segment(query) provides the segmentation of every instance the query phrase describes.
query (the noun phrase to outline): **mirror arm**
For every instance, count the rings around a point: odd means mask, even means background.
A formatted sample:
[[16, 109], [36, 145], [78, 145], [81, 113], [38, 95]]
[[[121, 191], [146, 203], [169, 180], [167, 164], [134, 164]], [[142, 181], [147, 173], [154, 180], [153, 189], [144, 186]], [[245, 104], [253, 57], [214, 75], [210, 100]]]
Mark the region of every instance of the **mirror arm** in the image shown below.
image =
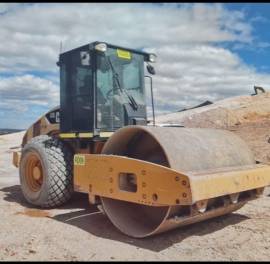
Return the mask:
[[153, 126], [155, 126], [155, 114], [154, 103], [153, 90], [152, 81], [152, 77], [148, 75], [145, 75], [145, 77], [150, 79], [150, 83], [151, 95], [152, 109], [153, 122]]

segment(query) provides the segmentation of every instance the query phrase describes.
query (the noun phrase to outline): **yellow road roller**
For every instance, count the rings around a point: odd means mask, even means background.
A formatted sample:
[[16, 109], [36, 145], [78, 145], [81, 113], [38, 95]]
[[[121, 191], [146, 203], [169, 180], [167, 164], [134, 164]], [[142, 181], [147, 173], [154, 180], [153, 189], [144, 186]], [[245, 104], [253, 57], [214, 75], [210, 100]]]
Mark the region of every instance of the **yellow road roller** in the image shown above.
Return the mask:
[[45, 208], [52, 208], [66, 203], [71, 197], [73, 192], [87, 193], [91, 204], [97, 204], [119, 230], [131, 237], [142, 238], [163, 232], [171, 229], [229, 213], [238, 209], [251, 199], [255, 199], [262, 194], [265, 186], [270, 185], [270, 166], [256, 162], [251, 151], [243, 140], [231, 132], [219, 129], [187, 128], [180, 125], [159, 126], [155, 124], [153, 97], [151, 92], [152, 99], [153, 121], [147, 119], [145, 79], [156, 73], [153, 64], [157, 55], [138, 50], [130, 49], [97, 41], [60, 54], [57, 64], [60, 69], [60, 106], [52, 109], [36, 121], [26, 132], [23, 139], [21, 152], [13, 152], [13, 164], [19, 168], [21, 189], [26, 200], [33, 205]]

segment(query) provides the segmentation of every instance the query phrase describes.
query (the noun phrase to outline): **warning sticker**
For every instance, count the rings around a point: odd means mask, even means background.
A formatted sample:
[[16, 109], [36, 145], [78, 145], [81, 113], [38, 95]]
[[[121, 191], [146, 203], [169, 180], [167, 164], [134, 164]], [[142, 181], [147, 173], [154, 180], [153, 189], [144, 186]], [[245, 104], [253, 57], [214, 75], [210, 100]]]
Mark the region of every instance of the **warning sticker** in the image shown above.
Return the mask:
[[83, 155], [75, 155], [74, 158], [74, 165], [80, 165], [84, 166], [85, 164], [85, 156]]
[[117, 56], [120, 58], [126, 59], [130, 60], [131, 58], [131, 53], [128, 51], [120, 49], [117, 49]]

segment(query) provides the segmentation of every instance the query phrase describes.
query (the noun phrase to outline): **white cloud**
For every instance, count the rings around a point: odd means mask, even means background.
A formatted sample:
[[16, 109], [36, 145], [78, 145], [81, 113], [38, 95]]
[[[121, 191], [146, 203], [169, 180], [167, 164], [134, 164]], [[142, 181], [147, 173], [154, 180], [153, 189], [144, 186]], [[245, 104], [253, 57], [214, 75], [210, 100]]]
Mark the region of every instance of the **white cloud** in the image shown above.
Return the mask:
[[21, 76], [18, 76], [6, 78], [0, 78], [0, 97], [1, 99], [0, 104], [0, 108], [4, 109], [15, 110], [22, 111], [20, 110], [26, 111], [29, 106], [34, 105], [47, 106], [51, 106], [59, 103], [59, 90], [57, 86], [51, 81], [30, 75], [25, 75]]
[[[253, 40], [251, 24], [246, 21], [245, 13], [238, 11], [229, 11], [220, 4], [164, 4], [160, 6], [151, 4], [81, 3], [77, 4], [61, 3], [48, 3], [17, 6], [11, 6], [0, 5], [0, 11], [9, 10], [0, 17], [0, 73], [11, 72], [20, 75], [11, 79], [2, 78], [0, 88], [1, 104], [9, 102], [13, 96], [16, 100], [27, 101], [28, 105], [46, 103], [51, 106], [52, 98], [58, 98], [58, 88], [54, 77], [45, 76], [41, 78], [28, 75], [24, 76], [26, 71], [44, 71], [53, 73], [55, 77], [59, 70], [55, 64], [58, 57], [60, 41], [62, 40], [64, 51], [97, 40], [102, 40], [123, 46], [139, 48], [154, 52], [158, 55], [157, 74], [154, 78], [156, 108], [158, 112], [174, 110], [199, 103], [205, 100], [214, 100], [234, 95], [250, 93], [254, 84], [267, 86], [270, 80], [268, 75], [258, 74], [255, 69], [244, 64], [238, 56], [227, 49], [215, 46], [225, 41], [235, 43], [239, 45], [250, 45]], [[22, 85], [26, 89], [19, 89]]]
[[238, 12], [228, 12], [220, 4], [212, 5], [197, 4], [190, 6], [176, 9], [174, 5], [166, 5], [162, 8], [148, 4], [111, 4], [107, 3], [93, 4], [84, 3], [76, 4], [35, 4], [14, 9], [0, 18], [0, 38], [1, 42], [0, 51], [1, 56], [0, 65], [0, 71], [30, 69], [58, 71], [55, 65], [61, 40], [65, 50], [96, 40], [104, 40], [122, 45], [137, 47], [159, 47], [165, 45], [179, 45], [185, 43], [206, 43], [236, 40], [247, 43], [250, 39], [250, 26], [244, 22]]
[[[160, 62], [156, 66], [157, 75], [154, 77], [156, 105], [161, 109], [167, 112], [174, 110], [178, 110], [184, 107], [193, 106], [207, 100], [214, 101], [232, 96], [250, 94], [253, 92], [253, 85], [259, 85], [268, 88], [270, 83], [270, 74], [258, 74], [255, 69], [244, 64], [238, 56], [227, 50], [221, 48], [206, 46], [192, 46], [191, 48], [183, 47], [183, 50], [179, 52], [176, 47], [169, 47], [170, 51], [163, 47], [163, 51], [156, 50], [157, 53], [161, 53]], [[169, 54], [175, 54], [174, 58]]]
[[8, 12], [13, 11], [18, 7], [21, 7], [26, 4], [12, 3], [0, 3], [0, 14], [3, 13], [4, 13]]

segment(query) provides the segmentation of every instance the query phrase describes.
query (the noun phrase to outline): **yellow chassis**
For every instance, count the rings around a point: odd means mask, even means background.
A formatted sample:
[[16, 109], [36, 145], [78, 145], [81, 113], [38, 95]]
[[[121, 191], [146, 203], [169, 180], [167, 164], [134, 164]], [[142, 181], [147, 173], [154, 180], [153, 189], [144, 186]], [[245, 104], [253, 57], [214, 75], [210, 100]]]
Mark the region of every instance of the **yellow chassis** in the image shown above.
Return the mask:
[[[78, 154], [74, 156], [74, 185], [75, 191], [88, 193], [90, 202], [95, 203], [96, 197], [104, 197], [153, 206], [190, 205], [200, 202], [203, 207], [203, 201], [225, 195], [229, 195], [233, 201], [236, 194], [250, 190], [255, 190], [258, 195], [262, 193], [264, 187], [270, 185], [270, 166], [266, 165], [257, 165], [238, 168], [239, 167], [228, 168], [225, 170], [200, 172], [200, 174], [192, 172], [186, 173], [181, 173], [166, 167], [151, 163], [121, 156], [94, 154]], [[136, 184], [137, 188], [136, 192], [132, 192], [123, 190], [119, 187], [119, 177], [126, 174], [136, 175]], [[15, 151], [13, 154], [13, 163], [18, 168], [21, 154]]]
[[[208, 171], [197, 173], [192, 172], [184, 173], [176, 171], [166, 167], [143, 161], [125, 157], [112, 155], [90, 154], [78, 154], [74, 156], [74, 185], [76, 191], [88, 193], [90, 202], [94, 203], [97, 196], [110, 198], [152, 206], [187, 205], [191, 205], [195, 204], [204, 206], [204, 201], [209, 199], [227, 195], [231, 198], [231, 202], [236, 203], [235, 199], [239, 193], [250, 190], [254, 190], [257, 195], [261, 194], [264, 187], [270, 185], [270, 166], [264, 165], [258, 165], [242, 167], [235, 167], [229, 168], [218, 171]], [[121, 175], [133, 175], [136, 180], [136, 191], [128, 191], [120, 188], [120, 179]]]

